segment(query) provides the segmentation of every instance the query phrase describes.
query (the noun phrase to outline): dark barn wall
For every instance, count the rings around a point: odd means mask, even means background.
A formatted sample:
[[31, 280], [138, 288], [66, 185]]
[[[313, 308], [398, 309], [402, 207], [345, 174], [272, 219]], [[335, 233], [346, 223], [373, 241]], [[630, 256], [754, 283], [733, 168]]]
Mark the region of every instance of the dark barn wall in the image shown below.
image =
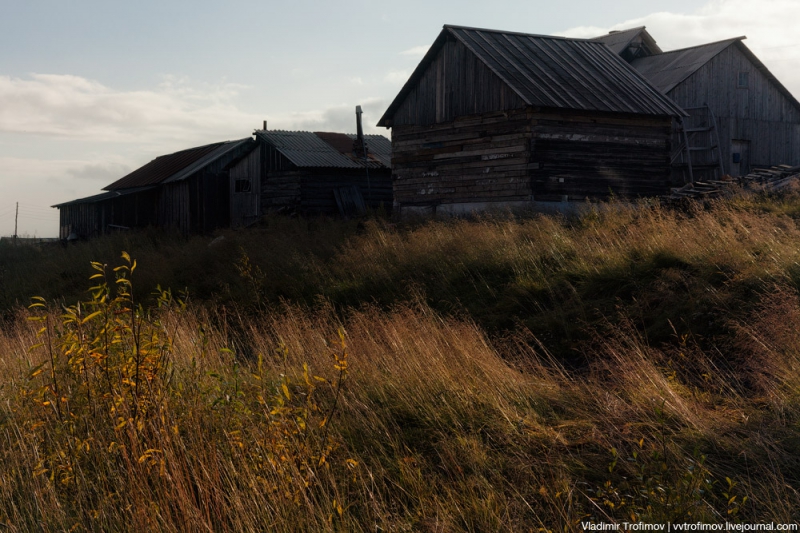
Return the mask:
[[392, 135], [395, 202], [401, 206], [433, 206], [447, 204], [481, 204], [490, 202], [553, 201], [582, 200], [586, 198], [606, 198], [611, 194], [629, 197], [663, 194], [669, 191], [669, 173], [671, 117], [527, 108], [529, 109], [461, 117], [451, 122], [427, 126], [394, 126]]
[[480, 60], [459, 41], [450, 36], [447, 41], [396, 111], [392, 119], [392, 126], [416, 125], [421, 126], [452, 121], [458, 117], [498, 111], [505, 111], [522, 108], [527, 104]]
[[67, 238], [71, 232], [84, 239], [121, 230], [111, 226], [118, 226], [125, 228], [139, 228], [154, 225], [156, 221], [157, 194], [155, 190], [148, 190], [124, 195], [99, 201], [74, 204], [60, 208], [60, 238]]
[[498, 112], [460, 117], [453, 121], [434, 125], [398, 125], [392, 127], [392, 167], [395, 203], [401, 206], [424, 206], [448, 203], [529, 200], [532, 193], [529, 172], [530, 114], [524, 110], [505, 113]]
[[270, 145], [265, 145], [262, 154], [264, 171], [260, 186], [261, 208], [263, 213], [288, 207], [304, 214], [337, 214], [338, 210], [333, 189], [357, 185], [367, 206], [375, 209], [382, 206], [389, 211], [392, 205], [392, 176], [390, 168], [369, 169], [369, 178], [365, 169], [339, 168], [307, 168], [297, 167]]
[[[761, 72], [735, 44], [728, 47], [689, 77], [666, 94], [683, 107], [709, 106], [717, 118], [723, 163], [726, 172], [730, 173], [732, 160], [731, 149], [734, 140], [749, 141], [750, 149], [749, 157], [751, 165], [767, 166], [781, 164], [800, 165], [800, 113], [787, 97]], [[748, 88], [738, 88], [738, 76], [740, 72], [748, 72]]]
[[607, 198], [611, 195], [629, 197], [660, 195], [670, 191], [671, 116], [633, 115], [568, 111], [543, 111], [534, 114], [531, 129], [531, 172], [534, 199], [545, 201], [581, 201], [587, 198], [598, 199]]
[[265, 148], [261, 142], [259, 147], [253, 150], [240, 161], [231, 167], [229, 184], [230, 210], [230, 227], [236, 227], [246, 226], [259, 218], [260, 211], [261, 184], [263, 171], [262, 164]]
[[334, 189], [353, 186], [358, 187], [366, 206], [375, 209], [382, 206], [386, 209], [391, 209], [392, 201], [392, 186], [391, 169], [370, 169], [368, 176], [365, 169], [314, 169], [300, 175], [300, 208], [303, 213], [312, 214], [335, 214], [339, 212], [335, 197]]
[[157, 226], [175, 228], [184, 233], [209, 233], [218, 228], [231, 227], [231, 186], [230, 167], [255, 148], [255, 143], [243, 143], [184, 179], [175, 182], [163, 184], [159, 189]]

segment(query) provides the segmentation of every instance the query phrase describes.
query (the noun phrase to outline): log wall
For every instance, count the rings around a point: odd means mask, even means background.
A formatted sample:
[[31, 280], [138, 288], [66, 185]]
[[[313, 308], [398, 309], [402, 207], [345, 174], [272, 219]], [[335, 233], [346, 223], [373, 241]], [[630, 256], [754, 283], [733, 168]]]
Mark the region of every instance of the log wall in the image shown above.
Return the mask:
[[500, 202], [582, 200], [586, 198], [607, 198], [610, 194], [629, 197], [668, 193], [671, 117], [551, 110], [530, 107], [525, 109], [466, 116], [450, 122], [424, 126], [394, 126], [392, 137], [395, 204], [402, 206], [435, 206], [449, 204], [477, 204]]

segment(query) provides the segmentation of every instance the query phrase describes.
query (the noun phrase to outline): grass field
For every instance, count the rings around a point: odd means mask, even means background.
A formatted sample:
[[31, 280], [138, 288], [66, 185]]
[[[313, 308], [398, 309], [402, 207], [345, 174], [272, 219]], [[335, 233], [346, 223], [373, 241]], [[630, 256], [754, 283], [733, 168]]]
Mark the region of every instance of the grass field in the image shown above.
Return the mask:
[[794, 522], [800, 518], [800, 226], [800, 195], [746, 196], [674, 210], [651, 205], [603, 205], [575, 219], [509, 216], [396, 225], [377, 218], [356, 222], [270, 218], [252, 230], [189, 238], [152, 232], [122, 235], [66, 246], [0, 248], [0, 302], [4, 314], [0, 355], [0, 522], [7, 530], [320, 531], [579, 531], [581, 521]]

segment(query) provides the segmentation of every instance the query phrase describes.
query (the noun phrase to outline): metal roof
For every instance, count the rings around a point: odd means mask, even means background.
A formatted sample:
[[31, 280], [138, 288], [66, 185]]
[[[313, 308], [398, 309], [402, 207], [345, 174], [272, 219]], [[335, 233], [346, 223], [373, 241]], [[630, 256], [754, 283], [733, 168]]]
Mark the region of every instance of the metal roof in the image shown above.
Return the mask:
[[646, 30], [646, 26], [642, 26], [625, 30], [608, 32], [608, 34], [593, 38], [592, 40], [604, 43], [608, 47], [616, 54], [621, 54], [630, 44], [634, 39], [641, 35], [644, 42], [651, 48], [653, 53], [661, 53], [662, 51], [650, 34]]
[[239, 140], [216, 143], [184, 150], [171, 154], [160, 156], [136, 170], [103, 188], [103, 190], [115, 190], [161, 183], [168, 183], [184, 179], [211, 163], [230, 151], [246, 143], [252, 143], [253, 139], [249, 137]]
[[454, 37], [462, 43], [529, 105], [556, 108], [658, 115], [686, 115], [683, 110], [655, 88], [641, 75], [601, 42], [591, 40], [537, 35], [445, 25], [437, 39], [381, 119], [378, 126], [385, 125], [450, 36]]
[[742, 36], [734, 38], [698, 46], [685, 48], [633, 60], [631, 64], [657, 87], [666, 93], [671, 90], [728, 47], [734, 44], [749, 60], [792, 104], [796, 108], [800, 111], [800, 103], [754, 54], [742, 41], [747, 37]]
[[73, 205], [98, 202], [116, 198], [128, 195], [154, 189], [156, 185], [149, 185], [151, 186], [135, 187], [127, 189], [116, 190], [103, 193], [54, 205], [50, 207], [56, 208], [60, 208]]
[[[347, 134], [323, 132], [268, 130], [256, 130], [256, 136], [272, 146], [298, 167], [307, 168], [311, 167], [328, 168], [364, 168], [365, 164], [363, 159], [356, 156], [353, 152], [353, 141], [358, 137], [354, 134]], [[368, 168], [390, 168], [391, 154], [391, 143], [386, 137], [379, 135], [364, 135], [369, 155]]]
[[665, 94], [729, 46], [745, 38], [744, 36], [698, 46], [675, 50], [633, 60], [631, 64]]

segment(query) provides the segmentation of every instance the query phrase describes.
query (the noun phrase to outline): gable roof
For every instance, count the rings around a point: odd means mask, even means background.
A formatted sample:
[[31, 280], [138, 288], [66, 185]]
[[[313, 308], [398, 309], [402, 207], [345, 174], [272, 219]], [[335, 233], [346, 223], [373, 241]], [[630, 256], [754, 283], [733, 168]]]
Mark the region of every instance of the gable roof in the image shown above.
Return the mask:
[[255, 142], [249, 137], [235, 141], [228, 141], [201, 146], [180, 151], [170, 154], [160, 156], [145, 165], [103, 188], [108, 191], [178, 181], [184, 179], [233, 150], [246, 144]]
[[[353, 151], [353, 143], [358, 135], [326, 132], [291, 131], [273, 130], [256, 130], [255, 135], [272, 146], [296, 166], [303, 168], [365, 168], [364, 159], [355, 155]], [[382, 135], [364, 135], [368, 151], [368, 168], [390, 168], [391, 154], [391, 141]]]
[[729, 46], [745, 38], [746, 37], [737, 37], [703, 45], [685, 48], [666, 52], [652, 56], [634, 59], [631, 64], [665, 94]]
[[685, 48], [647, 57], [640, 58], [633, 60], [631, 64], [663, 92], [667, 93], [728, 47], [735, 45], [748, 59], [792, 104], [796, 108], [800, 111], [800, 103], [742, 41], [747, 38], [743, 36], [698, 46]]
[[93, 203], [117, 198], [128, 195], [155, 189], [156, 185], [130, 188], [117, 191], [110, 191], [74, 200], [53, 205], [50, 207], [57, 208], [62, 208], [67, 206], [88, 203]]
[[593, 38], [592, 40], [604, 43], [607, 46], [616, 54], [620, 54], [626, 50], [633, 40], [641, 35], [642, 39], [653, 52], [658, 54], [663, 52], [646, 29], [645, 25], [626, 30], [616, 31], [612, 31], [605, 35]]
[[647, 80], [601, 42], [584, 39], [577, 39], [445, 25], [438, 37], [380, 120], [377, 126], [385, 126], [448, 39], [457, 39], [478, 58], [528, 105], [543, 107], [658, 115], [685, 115], [682, 109], [652, 86]]

